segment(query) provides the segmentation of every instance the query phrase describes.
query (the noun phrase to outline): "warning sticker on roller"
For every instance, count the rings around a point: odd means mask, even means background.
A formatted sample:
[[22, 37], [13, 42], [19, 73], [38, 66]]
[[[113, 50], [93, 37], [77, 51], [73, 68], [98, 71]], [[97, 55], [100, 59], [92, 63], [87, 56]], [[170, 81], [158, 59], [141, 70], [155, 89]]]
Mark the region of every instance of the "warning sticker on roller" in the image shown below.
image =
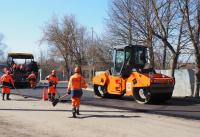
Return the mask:
[[131, 82], [127, 82], [127, 86], [126, 84], [127, 88], [126, 86], [127, 91], [131, 91]]

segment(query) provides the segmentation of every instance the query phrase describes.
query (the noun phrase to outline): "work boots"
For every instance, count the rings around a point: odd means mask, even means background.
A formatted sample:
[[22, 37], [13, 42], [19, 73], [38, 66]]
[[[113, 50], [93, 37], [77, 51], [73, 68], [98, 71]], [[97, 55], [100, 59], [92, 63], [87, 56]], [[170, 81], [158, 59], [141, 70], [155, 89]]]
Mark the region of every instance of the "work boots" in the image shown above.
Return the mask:
[[2, 100], [4, 100], [5, 94], [6, 93], [2, 93]]
[[74, 118], [76, 118], [76, 108], [72, 108], [72, 113]]
[[52, 101], [56, 100], [55, 99], [55, 93], [52, 93]]
[[10, 93], [8, 93], [7, 96], [7, 100], [11, 100], [9, 97]]
[[77, 115], [80, 115], [79, 110], [78, 108], [76, 111]]
[[51, 93], [48, 93], [48, 100], [51, 101]]
[[34, 85], [33, 88], [34, 90], [36, 87], [36, 85]]

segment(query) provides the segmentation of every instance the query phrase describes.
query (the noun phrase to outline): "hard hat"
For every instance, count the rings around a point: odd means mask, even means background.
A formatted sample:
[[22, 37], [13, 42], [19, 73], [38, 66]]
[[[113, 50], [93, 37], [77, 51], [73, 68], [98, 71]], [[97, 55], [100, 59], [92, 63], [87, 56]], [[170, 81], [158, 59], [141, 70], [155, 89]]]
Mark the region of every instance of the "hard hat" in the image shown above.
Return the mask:
[[11, 74], [11, 71], [7, 71], [7, 74]]
[[75, 73], [76, 73], [80, 72], [80, 68], [78, 67], [75, 68]]
[[56, 74], [56, 70], [53, 70], [52, 73]]

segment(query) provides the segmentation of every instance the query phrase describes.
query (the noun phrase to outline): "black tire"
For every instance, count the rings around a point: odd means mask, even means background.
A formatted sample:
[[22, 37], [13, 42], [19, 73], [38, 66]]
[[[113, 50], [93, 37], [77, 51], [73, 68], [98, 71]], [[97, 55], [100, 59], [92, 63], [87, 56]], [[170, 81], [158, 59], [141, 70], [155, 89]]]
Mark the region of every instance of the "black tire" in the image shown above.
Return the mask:
[[140, 103], [141, 104], [148, 104], [146, 103], [150, 104], [149, 103], [153, 104], [158, 103], [162, 103], [169, 100], [172, 96], [172, 92], [166, 93], [151, 93], [150, 88], [146, 88], [148, 87], [144, 88], [134, 88], [133, 92], [133, 96], [136, 102]]
[[140, 104], [144, 104], [149, 103], [151, 96], [151, 94], [150, 89], [145, 87], [146, 88], [134, 88], [133, 91], [133, 97], [137, 103], [138, 102]]
[[98, 85], [95, 84], [94, 87], [94, 92], [96, 96], [100, 98], [104, 98], [107, 97], [108, 93], [107, 92], [107, 85], [105, 84], [104, 86]]

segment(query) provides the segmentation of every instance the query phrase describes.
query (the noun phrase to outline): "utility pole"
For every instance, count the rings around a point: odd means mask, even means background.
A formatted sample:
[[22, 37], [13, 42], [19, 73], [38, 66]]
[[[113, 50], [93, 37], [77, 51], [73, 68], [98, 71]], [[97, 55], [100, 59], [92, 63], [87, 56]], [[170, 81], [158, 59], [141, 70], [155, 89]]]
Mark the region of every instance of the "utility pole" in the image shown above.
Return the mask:
[[127, 0], [128, 8], [128, 20], [129, 30], [129, 34], [128, 39], [129, 37], [128, 41], [128, 44], [132, 44], [132, 22], [131, 13], [131, 9], [130, 0]]
[[94, 77], [94, 52], [93, 39], [93, 27], [91, 28], [92, 30], [92, 65], [93, 69], [92, 78]]

